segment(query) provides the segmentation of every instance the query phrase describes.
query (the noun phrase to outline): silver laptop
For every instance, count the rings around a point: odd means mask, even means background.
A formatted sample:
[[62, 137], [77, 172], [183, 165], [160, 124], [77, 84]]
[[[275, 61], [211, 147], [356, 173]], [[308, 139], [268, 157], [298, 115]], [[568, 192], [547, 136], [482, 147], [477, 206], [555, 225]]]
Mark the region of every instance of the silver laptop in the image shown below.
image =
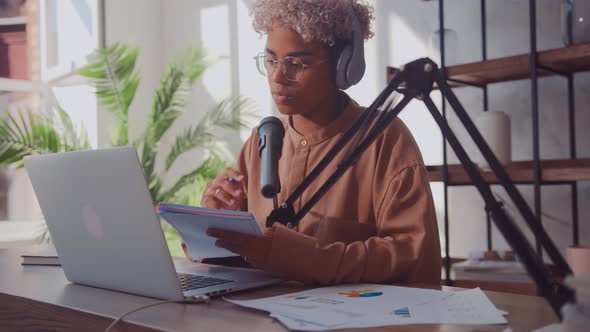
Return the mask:
[[68, 280], [75, 283], [163, 299], [180, 299], [203, 295], [219, 295], [224, 293], [277, 283], [281, 281], [259, 270], [218, 266], [194, 263], [184, 260], [173, 262], [168, 249], [160, 222], [155, 210], [136, 151], [131, 147], [30, 156], [23, 159], [65, 274]]

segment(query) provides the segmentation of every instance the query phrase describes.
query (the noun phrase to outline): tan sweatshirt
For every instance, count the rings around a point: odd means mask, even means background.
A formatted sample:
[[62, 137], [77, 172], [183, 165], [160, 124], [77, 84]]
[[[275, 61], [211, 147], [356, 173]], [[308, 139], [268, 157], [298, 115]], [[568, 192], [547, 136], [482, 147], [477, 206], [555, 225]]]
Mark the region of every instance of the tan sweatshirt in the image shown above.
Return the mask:
[[[266, 270], [276, 275], [309, 283], [327, 284], [349, 282], [416, 282], [439, 285], [441, 278], [441, 253], [435, 212], [427, 174], [418, 148], [411, 134], [401, 120], [397, 119], [386, 130], [363, 154], [354, 166], [348, 170], [303, 219], [297, 228], [291, 229], [280, 227], [275, 232]], [[291, 119], [284, 119], [285, 135], [279, 169], [282, 190], [279, 196], [279, 204], [284, 202], [287, 198], [333, 146], [364, 109], [351, 100], [339, 118], [328, 126], [308, 137], [301, 136], [291, 125]], [[237, 167], [245, 176], [247, 200], [244, 208], [253, 213], [263, 228], [273, 207], [272, 199], [265, 199], [260, 192], [260, 160], [258, 152], [256, 131], [253, 130], [251, 137], [245, 142], [240, 152]], [[295, 204], [296, 212], [326, 180], [346, 152], [345, 147]]]

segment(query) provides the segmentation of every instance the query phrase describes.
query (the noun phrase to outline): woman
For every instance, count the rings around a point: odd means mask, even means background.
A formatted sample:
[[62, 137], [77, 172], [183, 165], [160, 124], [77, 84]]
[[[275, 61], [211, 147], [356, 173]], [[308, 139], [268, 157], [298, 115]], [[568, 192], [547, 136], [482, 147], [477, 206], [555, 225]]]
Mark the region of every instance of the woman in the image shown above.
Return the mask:
[[[352, 168], [351, 167], [293, 230], [276, 223], [259, 238], [237, 233], [211, 229], [208, 234], [218, 238], [217, 245], [238, 254], [253, 266], [282, 277], [309, 283], [332, 284], [346, 282], [417, 282], [440, 285], [440, 247], [435, 213], [428, 179], [418, 147], [402, 121], [397, 119], [369, 148]], [[257, 57], [262, 73], [267, 75], [271, 93], [279, 111], [284, 115], [285, 135], [279, 169], [282, 190], [278, 201], [282, 203], [364, 110], [337, 87], [335, 76], [336, 59], [342, 46], [352, 38], [352, 16], [354, 11], [365, 39], [371, 38], [370, 23], [373, 9], [359, 0], [257, 0], [251, 9], [254, 30], [267, 35], [266, 49]], [[272, 200], [264, 198], [260, 192], [260, 159], [258, 153], [256, 131], [241, 148], [236, 168], [228, 168], [209, 184], [202, 200], [202, 207], [251, 211], [264, 229], [266, 218], [273, 208]], [[297, 211], [326, 179], [346, 151], [342, 151], [295, 205]]]

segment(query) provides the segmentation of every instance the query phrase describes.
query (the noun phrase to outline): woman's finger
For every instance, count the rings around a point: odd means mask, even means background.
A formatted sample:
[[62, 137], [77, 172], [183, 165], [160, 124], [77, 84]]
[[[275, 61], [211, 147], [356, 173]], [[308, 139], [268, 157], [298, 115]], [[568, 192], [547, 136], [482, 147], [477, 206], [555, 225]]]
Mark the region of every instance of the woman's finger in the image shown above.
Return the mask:
[[244, 176], [239, 171], [232, 168], [226, 168], [213, 180], [208, 183], [201, 202], [202, 206], [210, 208], [236, 210], [240, 208], [245, 197], [243, 179], [244, 181]]
[[213, 186], [219, 187], [235, 198], [239, 200], [243, 199], [244, 189], [243, 191], [244, 186], [243, 182], [244, 176], [240, 175], [236, 177], [229, 176], [227, 175], [231, 173], [227, 171], [221, 173], [214, 181]]
[[237, 243], [229, 241], [223, 239], [219, 239], [215, 241], [215, 246], [220, 247], [239, 255], [242, 255], [242, 246]]
[[228, 206], [234, 206], [236, 203], [236, 199], [231, 195], [221, 188], [216, 188], [214, 192], [214, 197], [222, 202]]
[[232, 178], [239, 181], [243, 180], [244, 177], [242, 173], [234, 168], [228, 167], [221, 172], [225, 178]]

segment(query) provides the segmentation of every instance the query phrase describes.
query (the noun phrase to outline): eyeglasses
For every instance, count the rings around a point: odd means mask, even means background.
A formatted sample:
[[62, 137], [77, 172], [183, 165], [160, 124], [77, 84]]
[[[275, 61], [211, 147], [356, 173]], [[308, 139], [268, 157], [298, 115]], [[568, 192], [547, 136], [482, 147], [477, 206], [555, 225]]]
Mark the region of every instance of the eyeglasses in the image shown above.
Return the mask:
[[287, 80], [295, 82], [301, 78], [305, 69], [314, 65], [320, 64], [329, 60], [329, 58], [324, 59], [311, 65], [302, 63], [302, 60], [297, 57], [287, 56], [280, 60], [274, 60], [270, 58], [264, 53], [261, 53], [254, 57], [259, 72], [264, 76], [272, 75], [276, 68], [280, 67], [282, 73]]

